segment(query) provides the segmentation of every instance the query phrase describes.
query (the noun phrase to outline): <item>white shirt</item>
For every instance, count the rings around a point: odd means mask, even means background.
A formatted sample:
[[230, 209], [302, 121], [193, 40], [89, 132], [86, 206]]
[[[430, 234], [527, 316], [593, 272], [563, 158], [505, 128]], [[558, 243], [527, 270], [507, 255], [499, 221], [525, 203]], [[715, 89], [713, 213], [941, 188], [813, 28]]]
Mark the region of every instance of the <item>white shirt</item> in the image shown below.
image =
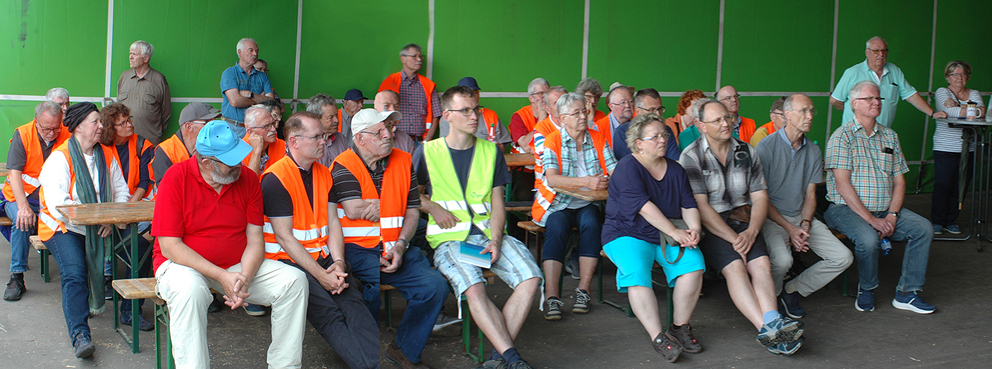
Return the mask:
[[[59, 211], [54, 209], [58, 206], [82, 204], [81, 203], [74, 183], [71, 189], [71, 198], [69, 184], [69, 164], [65, 156], [61, 151], [54, 150], [42, 167], [39, 179], [44, 189], [44, 198], [41, 206], [50, 208], [52, 217], [64, 223], [68, 231], [80, 234], [85, 234], [85, 226], [77, 226], [70, 223]], [[113, 198], [113, 202], [127, 202], [130, 197], [128, 186], [122, 175], [118, 161], [114, 159], [109, 167], [109, 175], [113, 182], [111, 191]], [[98, 172], [93, 155], [84, 155], [86, 166], [93, 175], [93, 183], [95, 188], [100, 189], [99, 177], [94, 174]], [[102, 150], [98, 146], [95, 150]]]

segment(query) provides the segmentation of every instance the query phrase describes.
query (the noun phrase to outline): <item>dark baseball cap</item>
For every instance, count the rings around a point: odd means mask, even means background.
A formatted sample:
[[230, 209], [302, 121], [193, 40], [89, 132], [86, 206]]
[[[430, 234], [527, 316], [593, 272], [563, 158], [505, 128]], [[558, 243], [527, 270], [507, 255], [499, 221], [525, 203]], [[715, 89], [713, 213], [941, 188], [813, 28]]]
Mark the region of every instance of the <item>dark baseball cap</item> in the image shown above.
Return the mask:
[[358, 89], [352, 89], [348, 91], [347, 91], [344, 97], [344, 100], [352, 101], [363, 100], [367, 100], [368, 98], [364, 96], [362, 92]]
[[460, 79], [457, 85], [458, 86], [463, 86], [468, 87], [474, 90], [481, 90], [481, 89], [478, 85], [476, 79], [472, 77], [465, 77], [461, 79]]
[[181, 111], [179, 124], [196, 120], [201, 120], [208, 121], [220, 116], [220, 111], [207, 104], [200, 102], [194, 102], [189, 104]]

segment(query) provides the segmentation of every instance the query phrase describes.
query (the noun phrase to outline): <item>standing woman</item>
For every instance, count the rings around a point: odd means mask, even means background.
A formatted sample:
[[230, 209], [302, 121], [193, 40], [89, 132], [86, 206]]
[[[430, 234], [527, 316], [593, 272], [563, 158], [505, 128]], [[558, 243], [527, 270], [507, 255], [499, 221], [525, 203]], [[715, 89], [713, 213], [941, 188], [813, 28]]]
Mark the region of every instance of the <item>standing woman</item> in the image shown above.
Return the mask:
[[91, 312], [95, 314], [103, 313], [105, 301], [101, 293], [93, 294], [89, 291], [101, 291], [104, 285], [103, 270], [106, 252], [112, 248], [110, 241], [111, 225], [88, 226], [82, 227], [71, 224], [61, 213], [55, 210], [57, 206], [107, 202], [126, 202], [129, 197], [129, 192], [117, 162], [112, 159], [107, 159], [99, 145], [99, 139], [103, 129], [99, 112], [95, 104], [84, 102], [70, 106], [62, 121], [72, 136], [53, 151], [43, 166], [39, 178], [41, 184], [38, 234], [52, 254], [60, 270], [63, 312], [76, 358], [90, 357], [96, 349], [91, 340], [88, 317]]
[[[689, 321], [700, 294], [705, 267], [702, 253], [696, 246], [701, 238], [702, 225], [700, 215], [685, 170], [674, 160], [665, 157], [666, 146], [671, 139], [664, 128], [663, 118], [653, 113], [635, 116], [627, 133], [626, 143], [633, 153], [621, 159], [617, 165], [609, 184], [605, 218], [602, 231], [603, 250], [617, 266], [617, 287], [620, 292], [627, 292], [632, 310], [651, 338], [653, 347], [669, 362], [674, 362], [681, 352], [698, 353], [703, 349], [693, 336]], [[658, 304], [652, 285], [652, 267], [655, 262], [662, 266], [669, 288], [673, 288], [673, 323], [667, 329], [662, 325]]]
[[[955, 222], [960, 212], [958, 206], [959, 170], [967, 171], [966, 182], [972, 178], [970, 168], [973, 158], [974, 144], [969, 148], [967, 166], [959, 169], [963, 145], [963, 129], [949, 127], [948, 123], [936, 122], [933, 144], [933, 156], [935, 171], [935, 183], [932, 199], [931, 219], [935, 236], [947, 232], [953, 234], [961, 234], [960, 228]], [[949, 119], [967, 115], [965, 111], [970, 100], [978, 105], [978, 117], [984, 117], [986, 110], [979, 91], [965, 87], [972, 71], [968, 63], [961, 61], [951, 61], [945, 68], [945, 78], [949, 86], [937, 89], [935, 94], [936, 102], [936, 111], [946, 112]]]
[[[155, 149], [150, 142], [134, 133], [133, 119], [130, 115], [130, 109], [122, 103], [107, 104], [101, 112], [103, 130], [99, 138], [104, 156], [108, 161], [112, 158], [118, 163], [128, 188], [129, 197], [128, 202], [135, 202], [154, 199], [154, 176], [151, 165]], [[105, 298], [109, 300], [113, 298], [111, 260], [105, 264], [104, 272], [105, 280]], [[124, 300], [120, 307], [120, 322], [125, 325], [132, 325], [131, 300]], [[150, 277], [151, 257], [139, 267], [139, 277]], [[144, 237], [139, 237], [138, 256], [144, 255], [151, 242]], [[150, 331], [154, 329], [154, 324], [139, 315], [139, 330]], [[130, 257], [122, 250], [117, 254], [130, 265]], [[150, 227], [150, 222], [141, 222], [138, 227], [141, 232]], [[127, 229], [121, 233], [121, 239], [127, 239], [131, 230]], [[132, 271], [128, 267], [124, 272], [124, 276], [130, 277]], [[144, 300], [139, 300], [139, 306], [143, 304]]]

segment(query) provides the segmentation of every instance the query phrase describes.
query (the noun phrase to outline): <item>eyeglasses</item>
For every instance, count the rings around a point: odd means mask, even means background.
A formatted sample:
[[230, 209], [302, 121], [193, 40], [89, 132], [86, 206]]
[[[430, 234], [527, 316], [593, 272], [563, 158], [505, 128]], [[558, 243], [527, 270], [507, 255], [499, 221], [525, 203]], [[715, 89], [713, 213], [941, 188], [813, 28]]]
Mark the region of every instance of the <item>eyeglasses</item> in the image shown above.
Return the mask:
[[652, 113], [660, 115], [664, 113], [667, 109], [663, 106], [656, 108], [649, 108], [639, 107], [638, 105], [637, 109], [642, 110], [648, 113]]
[[378, 137], [382, 137], [383, 131], [392, 132], [393, 126], [394, 125], [389, 125], [381, 128], [374, 132], [370, 131], [360, 131], [358, 132], [377, 136]]
[[784, 116], [784, 112], [780, 111], [771, 110], [770, 113], [772, 114], [781, 115], [779, 116]]
[[725, 97], [718, 100], [720, 101], [726, 101], [735, 100], [739, 100], [741, 96], [740, 94], [737, 94], [733, 95], [727, 96]]
[[635, 101], [631, 100], [623, 100], [625, 101], [621, 101], [614, 103], [609, 103], [609, 105], [633, 105]]
[[720, 124], [721, 122], [725, 122], [729, 124], [733, 124], [737, 118], [733, 115], [728, 114], [728, 115], [721, 117], [718, 118], [712, 121], [702, 121], [701, 119], [701, 122], [711, 124]]
[[38, 123], [37, 126], [38, 130], [47, 133], [55, 133], [59, 132], [62, 128], [60, 124], [58, 127], [54, 128], [46, 128], [42, 126]]
[[268, 130], [272, 129], [276, 129], [279, 122], [274, 120], [274, 121], [268, 124], [260, 126], [250, 127], [246, 127], [249, 129], [259, 129], [267, 131]]
[[530, 93], [529, 96], [541, 96], [541, 97], [545, 96], [547, 91], [535, 91], [537, 92]]
[[326, 133], [324, 134], [316, 135], [312, 136], [300, 135], [294, 135], [294, 137], [300, 137], [312, 139], [316, 141], [326, 141], [330, 139], [331, 135]]
[[865, 101], [871, 103], [872, 101], [876, 101], [880, 103], [885, 100], [884, 98], [880, 97], [864, 97], [860, 98], [856, 98], [853, 100], [860, 100]]
[[870, 48], [866, 50], [868, 50], [873, 54], [887, 54], [889, 51], [890, 50], [886, 48], [884, 49], [870, 49]]
[[116, 124], [113, 125], [116, 127], [121, 127], [127, 125], [133, 125], [133, 116], [129, 116], [126, 120], [120, 123]]
[[789, 110], [798, 113], [802, 115], [810, 114], [813, 116], [817, 115], [817, 110], [813, 108], [804, 108], [806, 109], [794, 110]]
[[648, 137], [640, 138], [640, 140], [645, 141], [654, 141], [663, 138], [666, 140], [668, 139], [668, 136], [666, 132], [660, 132], [656, 134], [656, 135]]
[[589, 114], [589, 110], [581, 109], [583, 110], [578, 110], [571, 113], [563, 114], [559, 114], [562, 116], [579, 116], [580, 114], [583, 116], [585, 116]]
[[481, 116], [481, 112], [483, 108], [483, 106], [478, 106], [474, 108], [467, 108], [455, 110], [456, 109], [448, 109], [444, 111], [457, 112], [461, 114], [466, 117], [470, 117], [471, 116], [473, 112]]
[[969, 75], [962, 73], [950, 73], [952, 74], [948, 74], [947, 77], [965, 77]]
[[401, 56], [405, 57], [409, 57], [415, 59], [421, 59], [423, 58], [422, 54], [408, 55], [404, 54]]

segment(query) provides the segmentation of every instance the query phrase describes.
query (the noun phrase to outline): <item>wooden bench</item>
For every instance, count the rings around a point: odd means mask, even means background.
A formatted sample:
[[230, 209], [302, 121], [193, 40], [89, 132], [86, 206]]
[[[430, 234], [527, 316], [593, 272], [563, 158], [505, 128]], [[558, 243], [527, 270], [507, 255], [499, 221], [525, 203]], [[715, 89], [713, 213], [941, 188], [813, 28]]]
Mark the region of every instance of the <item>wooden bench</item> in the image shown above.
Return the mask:
[[163, 299], [159, 298], [155, 291], [157, 282], [156, 278], [140, 278], [138, 279], [120, 279], [112, 281], [112, 286], [122, 298], [134, 300], [139, 299], [149, 299], [155, 303], [155, 326], [156, 368], [160, 369], [163, 368], [162, 340], [164, 335], [165, 342], [166, 360], [165, 365], [169, 368], [175, 368], [175, 363], [172, 354], [172, 342], [168, 332], [169, 320], [167, 305]]
[[40, 236], [34, 235], [29, 237], [30, 244], [33, 248], [39, 252], [40, 256], [40, 272], [44, 282], [49, 283], [50, 282], [49, 263], [49, 258], [50, 252], [40, 238]]
[[532, 208], [533, 202], [531, 201], [510, 201], [506, 203], [505, 210], [508, 212], [515, 212], [523, 214], [529, 216]]
[[12, 220], [10, 218], [3, 216], [5, 217], [0, 217], [0, 225], [5, 226], [12, 226], [13, 224]]

